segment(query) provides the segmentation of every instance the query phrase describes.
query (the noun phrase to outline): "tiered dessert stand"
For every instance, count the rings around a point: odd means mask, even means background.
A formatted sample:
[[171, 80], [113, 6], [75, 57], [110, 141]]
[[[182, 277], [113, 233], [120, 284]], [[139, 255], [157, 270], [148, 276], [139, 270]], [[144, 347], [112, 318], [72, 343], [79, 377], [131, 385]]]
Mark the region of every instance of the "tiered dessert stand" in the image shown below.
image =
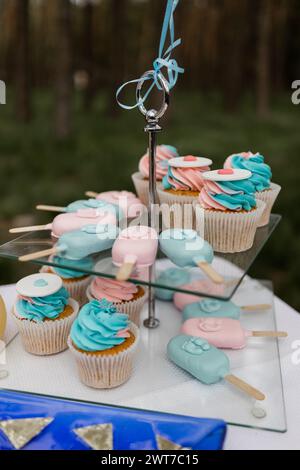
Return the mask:
[[[151, 268], [148, 277], [139, 279], [133, 277], [128, 281], [147, 286], [149, 291], [148, 311], [145, 310], [141, 327], [141, 344], [136, 368], [130, 380], [120, 387], [108, 391], [90, 389], [79, 382], [71, 355], [68, 351], [50, 357], [36, 357], [25, 352], [17, 335], [7, 347], [7, 365], [8, 377], [0, 381], [0, 386], [6, 389], [67, 398], [89, 402], [102, 403], [200, 417], [222, 418], [229, 423], [285, 432], [286, 425], [278, 346], [277, 340], [254, 341], [246, 349], [228, 352], [232, 369], [242, 378], [255, 385], [265, 393], [267, 398], [264, 402], [258, 403], [224, 383], [208, 386], [202, 384], [170, 363], [166, 357], [166, 346], [169, 340], [180, 331], [181, 315], [170, 302], [155, 301], [155, 288], [160, 288], [224, 300], [234, 299], [239, 305], [256, 304], [273, 304], [272, 283], [261, 283], [248, 277], [247, 272], [280, 221], [281, 216], [272, 214], [269, 225], [258, 229], [252, 249], [239, 253], [215, 253], [213, 266], [225, 280], [225, 290], [217, 296], [206, 292], [192, 292], [180, 287], [160, 284], [157, 280], [159, 273], [174, 265], [159, 251], [155, 266]], [[157, 132], [161, 130], [158, 120], [166, 109], [169, 97], [167, 85], [162, 81], [165, 92], [163, 105], [160, 111], [141, 109], [147, 120], [146, 130], [149, 134], [150, 171], [149, 192], [150, 207], [149, 214], [149, 226], [153, 224], [152, 208], [156, 201], [155, 157]], [[0, 247], [0, 256], [16, 260], [21, 256], [53, 247], [49, 232], [43, 231], [24, 235], [10, 241]], [[243, 314], [242, 324], [248, 329], [276, 330], [274, 307], [267, 311]], [[114, 279], [117, 272], [111, 261], [111, 250], [96, 255], [94, 268], [85, 273]], [[38, 265], [46, 265], [77, 269], [65, 259], [60, 258], [59, 265], [45, 257], [32, 261]], [[201, 277], [200, 270], [196, 268], [186, 268], [194, 279]], [[78, 265], [78, 271], [82, 272], [82, 267]]]
[[[247, 272], [281, 220], [281, 216], [272, 214], [269, 225], [258, 229], [252, 249], [239, 253], [215, 253], [213, 267], [225, 280], [224, 291], [218, 295], [205, 292], [192, 292], [180, 287], [162, 284], [157, 281], [159, 272], [174, 266], [162, 253], [158, 253], [156, 264], [151, 268], [148, 276], [141, 278], [133, 277], [128, 280], [148, 287], [149, 299], [148, 311], [145, 310], [141, 330], [141, 343], [136, 368], [131, 379], [125, 384], [113, 390], [95, 390], [82, 385], [78, 379], [73, 361], [69, 351], [54, 356], [42, 357], [32, 356], [24, 351], [18, 335], [7, 346], [7, 363], [8, 377], [0, 382], [1, 387], [8, 389], [90, 402], [101, 403], [200, 417], [222, 418], [229, 423], [284, 432], [286, 428], [283, 393], [277, 340], [254, 340], [246, 349], [228, 352], [232, 370], [264, 392], [267, 398], [260, 404], [224, 383], [208, 386], [202, 384], [169, 362], [166, 356], [166, 346], [169, 340], [180, 331], [181, 315], [170, 302], [155, 301], [155, 287], [223, 300], [234, 299], [239, 305], [256, 304], [271, 304], [271, 308], [265, 312], [243, 313], [242, 323], [247, 329], [276, 330], [276, 325], [271, 284], [259, 282], [248, 277]], [[169, 105], [169, 86], [162, 75], [152, 70], [145, 73], [137, 85], [137, 103], [147, 122], [145, 130], [149, 135], [150, 172], [149, 179], [149, 226], [154, 226], [154, 208], [156, 201], [156, 173], [155, 162], [157, 133], [162, 130], [158, 123]], [[50, 248], [54, 245], [49, 233], [44, 231], [26, 234], [8, 242], [0, 247], [0, 256], [16, 260], [21, 256]], [[152, 76], [158, 79], [163, 93], [163, 102], [160, 110], [147, 110], [141, 97], [143, 83]], [[98, 254], [95, 258], [95, 266], [85, 274], [112, 278], [116, 276], [117, 269], [112, 263], [110, 250]], [[67, 259], [60, 258], [59, 265], [46, 258], [40, 258], [33, 261], [37, 265], [57, 266], [82, 272], [82, 266], [70, 265]], [[201, 276], [199, 268], [187, 268], [194, 280]]]

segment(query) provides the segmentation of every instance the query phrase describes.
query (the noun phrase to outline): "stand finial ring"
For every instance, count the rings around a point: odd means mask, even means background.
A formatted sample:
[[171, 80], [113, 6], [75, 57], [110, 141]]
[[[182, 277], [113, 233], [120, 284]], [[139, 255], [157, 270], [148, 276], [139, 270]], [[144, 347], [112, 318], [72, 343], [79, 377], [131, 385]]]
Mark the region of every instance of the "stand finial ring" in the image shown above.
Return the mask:
[[[136, 94], [137, 99], [138, 107], [141, 113], [146, 117], [147, 121], [156, 120], [160, 119], [165, 113], [169, 105], [169, 87], [167, 82], [162, 74], [153, 70], [149, 70], [143, 74], [139, 81], [137, 85]], [[162, 89], [163, 93], [163, 102], [160, 109], [157, 111], [152, 109], [148, 111], [144, 105], [144, 100], [141, 93], [144, 83], [152, 77], [158, 81]]]

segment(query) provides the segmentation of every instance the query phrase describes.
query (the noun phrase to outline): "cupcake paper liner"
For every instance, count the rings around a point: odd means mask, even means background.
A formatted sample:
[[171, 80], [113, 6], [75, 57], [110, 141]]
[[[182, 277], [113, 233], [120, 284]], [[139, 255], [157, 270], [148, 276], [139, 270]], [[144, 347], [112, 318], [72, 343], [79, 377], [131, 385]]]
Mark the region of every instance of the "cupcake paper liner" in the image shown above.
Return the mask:
[[157, 188], [158, 196], [161, 205], [164, 204], [169, 206], [165, 208], [161, 207], [163, 229], [175, 228], [196, 229], [196, 216], [194, 206], [194, 204], [198, 202], [198, 196], [190, 196], [176, 195], [162, 189], [161, 183]]
[[135, 172], [137, 173], [132, 174], [132, 180], [134, 184], [136, 192], [138, 197], [144, 205], [148, 206], [149, 202], [149, 180], [143, 178], [142, 174], [139, 172]]
[[256, 192], [255, 195], [256, 199], [262, 201], [266, 204], [266, 207], [262, 215], [260, 222], [258, 226], [262, 227], [268, 224], [270, 219], [270, 215], [274, 204], [281, 190], [281, 186], [277, 184], [273, 183], [271, 183], [270, 189], [259, 192]]
[[[144, 291], [144, 295], [136, 299], [131, 301], [119, 302], [120, 303], [115, 302], [112, 304], [116, 307], [118, 312], [127, 314], [130, 321], [134, 323], [135, 325], [140, 326], [140, 318], [141, 312], [146, 301], [148, 295], [147, 290], [143, 287]], [[96, 299], [91, 293], [89, 285], [86, 291], [86, 295], [89, 301]]]
[[73, 345], [70, 336], [68, 339], [68, 345], [72, 353], [75, 357], [76, 362], [80, 379], [83, 384], [98, 389], [107, 389], [119, 386], [129, 379], [133, 370], [134, 356], [138, 345], [139, 337], [139, 329], [132, 322], [130, 325], [130, 330], [135, 337], [134, 343], [124, 350], [116, 354], [106, 355], [98, 355], [88, 354], [77, 350]]
[[[71, 298], [77, 301], [79, 304], [81, 306], [87, 302], [86, 292], [87, 288], [91, 281], [91, 276], [86, 276], [83, 278], [72, 278], [65, 281], [62, 277], [63, 285], [69, 293]], [[49, 272], [57, 274], [50, 266], [43, 266], [40, 270], [41, 273]]]
[[[265, 203], [261, 201], [257, 201], [257, 208], [249, 212], [225, 212], [214, 210], [204, 210], [204, 237], [212, 246], [215, 251], [223, 253], [232, 253], [245, 251], [251, 248], [253, 244], [255, 235], [263, 212], [265, 208]], [[197, 215], [198, 215], [200, 222], [197, 228], [199, 232], [203, 231], [203, 218], [200, 210]]]
[[38, 323], [28, 320], [21, 319], [17, 311], [16, 304], [13, 308], [13, 316], [20, 334], [23, 345], [26, 351], [32, 354], [39, 355], [49, 355], [61, 352], [67, 349], [67, 342], [71, 327], [78, 313], [79, 307], [78, 302], [70, 298], [68, 303], [73, 309], [73, 313], [67, 317], [62, 319], [54, 320]]

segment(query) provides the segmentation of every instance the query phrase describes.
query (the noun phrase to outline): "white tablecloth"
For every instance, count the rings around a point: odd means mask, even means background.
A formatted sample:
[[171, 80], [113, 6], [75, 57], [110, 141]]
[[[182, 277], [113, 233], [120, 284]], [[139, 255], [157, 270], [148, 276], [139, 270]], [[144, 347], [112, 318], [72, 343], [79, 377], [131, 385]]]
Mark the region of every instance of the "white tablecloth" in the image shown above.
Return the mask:
[[[300, 423], [300, 405], [299, 401], [300, 393], [300, 315], [288, 305], [276, 297], [275, 302], [277, 322], [278, 329], [283, 330], [288, 332], [289, 336], [287, 340], [280, 342], [280, 350], [282, 371], [285, 394], [288, 430], [286, 433], [281, 433], [251, 429], [244, 428], [237, 426], [229, 426], [225, 446], [226, 450], [240, 450], [272, 449], [276, 450], [285, 449], [300, 449], [300, 433], [298, 427]], [[13, 301], [12, 297], [15, 293], [14, 286], [1, 286], [0, 291], [7, 305], [11, 305]], [[299, 353], [293, 362], [292, 356], [295, 351], [292, 346], [298, 340]], [[13, 336], [13, 331], [9, 333]]]
[[279, 342], [285, 399], [288, 431], [285, 433], [281, 433], [244, 428], [233, 426], [229, 426], [225, 447], [226, 450], [285, 450], [299, 450], [300, 448], [300, 418], [300, 352], [298, 355], [298, 365], [292, 361], [292, 355], [296, 351], [291, 347], [295, 341], [299, 340], [298, 350], [300, 350], [300, 314], [293, 309], [276, 296], [275, 301], [276, 314], [278, 330], [283, 330], [288, 332], [289, 336], [286, 341]]

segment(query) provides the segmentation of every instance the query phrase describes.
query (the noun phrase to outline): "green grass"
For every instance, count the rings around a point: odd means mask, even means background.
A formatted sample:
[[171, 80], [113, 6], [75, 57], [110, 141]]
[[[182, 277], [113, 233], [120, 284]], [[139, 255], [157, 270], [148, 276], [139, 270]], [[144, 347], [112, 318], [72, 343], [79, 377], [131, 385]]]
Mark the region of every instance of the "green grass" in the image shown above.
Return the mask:
[[[84, 195], [85, 190], [132, 189], [131, 174], [136, 170], [139, 158], [146, 149], [147, 136], [143, 132], [144, 122], [138, 111], [121, 111], [117, 119], [107, 117], [105, 97], [99, 95], [95, 101], [93, 111], [87, 113], [82, 109], [80, 95], [74, 101], [73, 130], [70, 138], [62, 142], [55, 138], [53, 122], [54, 111], [52, 97], [48, 94], [39, 92], [35, 95], [34, 104], [35, 115], [29, 126], [16, 123], [11, 105], [12, 97], [8, 95], [8, 105], [0, 107], [0, 173], [1, 177], [0, 194], [1, 199], [0, 220], [8, 222], [17, 215], [32, 213], [36, 203], [63, 205]], [[264, 120], [258, 120], [250, 97], [246, 97], [238, 113], [229, 115], [224, 112], [218, 94], [205, 95], [177, 92], [171, 106], [168, 119], [163, 125], [164, 129], [159, 138], [161, 143], [169, 143], [177, 146], [181, 154], [189, 153], [212, 157], [216, 166], [221, 165], [227, 155], [244, 150], [260, 151], [273, 168], [273, 180], [282, 185], [283, 190], [274, 209], [283, 215], [283, 221], [258, 259], [251, 273], [262, 278], [270, 278], [274, 281], [277, 294], [299, 309], [300, 301], [298, 290], [300, 279], [300, 214], [299, 207], [300, 197], [299, 162], [300, 146], [299, 117], [300, 107], [293, 106], [289, 95], [277, 97], [273, 102], [270, 117]], [[17, 263], [12, 266], [2, 262], [1, 282], [15, 281], [20, 272]], [[36, 214], [36, 221], [47, 220], [48, 214]]]

